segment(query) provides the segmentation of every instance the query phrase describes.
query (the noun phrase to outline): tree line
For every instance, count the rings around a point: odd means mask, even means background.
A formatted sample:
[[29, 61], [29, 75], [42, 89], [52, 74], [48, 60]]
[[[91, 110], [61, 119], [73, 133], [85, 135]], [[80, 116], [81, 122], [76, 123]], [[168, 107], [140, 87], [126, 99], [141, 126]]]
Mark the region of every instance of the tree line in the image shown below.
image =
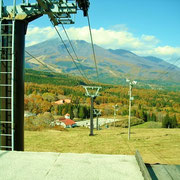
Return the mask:
[[[46, 72], [36, 72], [28, 70], [26, 75], [25, 92], [25, 109], [36, 114], [47, 112], [58, 115], [64, 115], [65, 112], [71, 114], [72, 118], [89, 118], [89, 114], [90, 98], [86, 97], [84, 88], [80, 85], [83, 83], [75, 78], [70, 77], [66, 75], [61, 75], [62, 77], [53, 74], [53, 76]], [[138, 89], [134, 88], [132, 92], [134, 99], [132, 103], [132, 115], [145, 121], [158, 121], [163, 122], [167, 114], [171, 118], [175, 116], [176, 117], [176, 121], [180, 123], [180, 92], [173, 92], [160, 90], [146, 89]], [[128, 87], [117, 86], [111, 85], [100, 85], [103, 87], [100, 92], [100, 96], [95, 99], [95, 108], [102, 109], [102, 115], [113, 115], [113, 110], [112, 105], [117, 104], [121, 108], [117, 113], [120, 115], [128, 115], [128, 106], [129, 102]], [[61, 96], [71, 99], [72, 103], [69, 105], [55, 105], [54, 102], [62, 98]], [[39, 83], [37, 79], [42, 80], [43, 83]], [[110, 106], [107, 108], [108, 104]], [[168, 120], [167, 122], [172, 121]]]

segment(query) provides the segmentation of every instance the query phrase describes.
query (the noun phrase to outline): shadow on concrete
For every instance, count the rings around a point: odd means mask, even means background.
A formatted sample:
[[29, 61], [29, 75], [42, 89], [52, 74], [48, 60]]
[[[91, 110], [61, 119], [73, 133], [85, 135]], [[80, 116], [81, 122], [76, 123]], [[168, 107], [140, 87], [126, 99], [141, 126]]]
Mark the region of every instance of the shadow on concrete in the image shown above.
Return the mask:
[[153, 169], [150, 164], [145, 164], [150, 175], [153, 180], [158, 180], [158, 179]]
[[7, 151], [0, 151], [0, 158], [9, 152]]

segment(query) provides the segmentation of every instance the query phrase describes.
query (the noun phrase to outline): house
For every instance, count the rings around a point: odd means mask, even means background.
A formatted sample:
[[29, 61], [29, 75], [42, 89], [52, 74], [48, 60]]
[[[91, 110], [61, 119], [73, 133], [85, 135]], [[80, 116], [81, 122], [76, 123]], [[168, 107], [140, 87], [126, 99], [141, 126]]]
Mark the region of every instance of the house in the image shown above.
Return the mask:
[[61, 99], [57, 101], [56, 100], [55, 104], [60, 105], [67, 103], [69, 103], [67, 104], [71, 103], [71, 99]]
[[64, 100], [59, 100], [54, 103], [58, 105], [64, 104]]
[[72, 128], [77, 127], [77, 126], [76, 122], [70, 119], [70, 115], [68, 114], [66, 114], [65, 117], [60, 118], [57, 120], [53, 122], [52, 121], [50, 125], [53, 126], [63, 126], [65, 128]]
[[70, 119], [70, 114], [66, 113], [68, 114], [65, 114], [65, 119]]
[[70, 119], [65, 119], [63, 120], [59, 120], [60, 122], [65, 124], [66, 128], [69, 128], [74, 127], [72, 128], [77, 127], [77, 124], [75, 123], [76, 122]]
[[50, 123], [50, 125], [54, 127], [55, 126], [63, 126], [65, 129], [66, 127], [65, 123], [61, 122], [60, 120], [56, 120], [56, 121]]

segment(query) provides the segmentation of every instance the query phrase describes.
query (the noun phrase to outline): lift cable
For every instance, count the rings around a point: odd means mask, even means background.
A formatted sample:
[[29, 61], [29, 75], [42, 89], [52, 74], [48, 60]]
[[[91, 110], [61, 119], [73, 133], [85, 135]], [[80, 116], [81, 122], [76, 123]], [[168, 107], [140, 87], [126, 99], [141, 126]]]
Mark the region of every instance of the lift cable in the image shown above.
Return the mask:
[[[177, 68], [175, 66], [178, 66], [180, 63], [177, 63], [180, 60], [180, 58], [177, 58], [174, 63], [169, 66], [166, 72], [164, 75], [168, 74], [169, 73], [169, 70], [173, 70], [174, 68]], [[177, 64], [176, 63], [177, 63]]]
[[67, 47], [67, 46], [61, 36], [58, 30], [54, 24], [52, 22], [52, 24], [56, 31], [61, 41], [66, 49], [74, 64], [80, 73], [81, 75], [88, 84], [89, 82], [88, 78], [87, 80], [86, 78], [83, 74], [81, 70], [80, 70], [73, 57]]
[[66, 35], [66, 37], [67, 37], [73, 51], [76, 57], [76, 59], [78, 59], [77, 55], [73, 46], [69, 37], [65, 28], [63, 24], [61, 24], [64, 31]]
[[[43, 63], [40, 61], [35, 57], [27, 51], [25, 50], [26, 53], [31, 57], [37, 61], [46, 68], [50, 70], [53, 76], [55, 72], [56, 73], [60, 73], [58, 72], [57, 72], [49, 68], [48, 66], [51, 66], [49, 65], [47, 66], [45, 63]], [[76, 77], [74, 73], [72, 73], [75, 77]], [[29, 58], [28, 61], [30, 60]]]
[[[171, 65], [166, 69], [165, 75], [169, 73], [169, 70], [171, 70], [175, 68], [174, 66], [177, 66], [179, 63], [176, 65], [176, 64], [180, 59], [180, 58], [177, 58], [173, 64], [169, 64]], [[162, 75], [161, 79], [163, 77]]]
[[97, 66], [97, 62], [95, 52], [94, 45], [93, 41], [91, 28], [89, 15], [87, 14], [88, 23], [90, 35], [91, 43], [93, 52], [93, 56], [96, 70], [97, 77], [98, 83], [99, 81], [99, 75]]
[[52, 72], [54, 73], [54, 71], [48, 67], [45, 63], [43, 63], [31, 54], [27, 51], [25, 50], [26, 53], [30, 56], [37, 61], [42, 65], [48, 69]]
[[172, 70], [176, 67], [173, 67], [178, 65], [179, 65], [179, 63], [176, 65], [176, 64], [180, 59], [180, 58], [177, 58], [173, 64], [169, 64], [171, 65], [165, 70], [163, 74], [162, 74], [157, 78], [162, 79], [164, 79], [164, 76], [166, 80], [167, 77], [165, 77], [169, 72], [169, 70]]
[[[74, 53], [77, 60], [79, 59], [77, 55], [77, 53], [76, 53], [71, 41], [65, 28], [63, 24], [61, 24], [64, 31], [68, 40], [71, 47]], [[85, 73], [86, 72], [83, 73], [86, 79], [89, 79]], [[83, 72], [82, 66], [81, 68], [82, 72]], [[81, 66], [81, 62], [79, 62], [80, 64]]]

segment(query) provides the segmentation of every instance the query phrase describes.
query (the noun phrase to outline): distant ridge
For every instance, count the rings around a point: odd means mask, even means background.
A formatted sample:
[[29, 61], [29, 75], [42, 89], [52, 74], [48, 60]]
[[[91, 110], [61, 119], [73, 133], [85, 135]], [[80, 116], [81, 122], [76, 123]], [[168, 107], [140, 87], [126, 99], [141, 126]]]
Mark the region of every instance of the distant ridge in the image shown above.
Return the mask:
[[126, 56], [131, 55], [138, 56], [130, 51], [122, 49], [118, 49], [114, 50], [112, 49], [108, 49], [111, 53], [122, 56]]
[[164, 61], [164, 60], [161, 59], [153, 56], [144, 56], [146, 57], [142, 57], [149, 60], [153, 62], [160, 63]]

